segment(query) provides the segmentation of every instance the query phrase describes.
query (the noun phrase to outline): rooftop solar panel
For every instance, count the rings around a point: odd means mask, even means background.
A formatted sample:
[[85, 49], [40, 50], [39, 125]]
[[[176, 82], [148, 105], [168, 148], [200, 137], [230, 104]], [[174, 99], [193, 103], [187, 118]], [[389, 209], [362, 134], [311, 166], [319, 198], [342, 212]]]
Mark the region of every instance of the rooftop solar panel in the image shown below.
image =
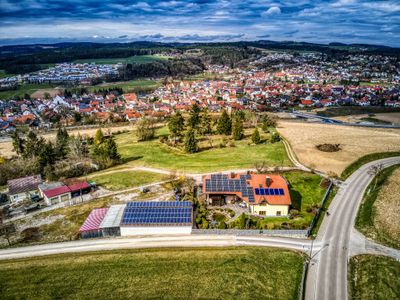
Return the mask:
[[192, 224], [192, 203], [188, 201], [171, 201], [169, 202], [129, 202], [124, 212], [121, 225], [131, 225], [168, 224], [181, 225]]

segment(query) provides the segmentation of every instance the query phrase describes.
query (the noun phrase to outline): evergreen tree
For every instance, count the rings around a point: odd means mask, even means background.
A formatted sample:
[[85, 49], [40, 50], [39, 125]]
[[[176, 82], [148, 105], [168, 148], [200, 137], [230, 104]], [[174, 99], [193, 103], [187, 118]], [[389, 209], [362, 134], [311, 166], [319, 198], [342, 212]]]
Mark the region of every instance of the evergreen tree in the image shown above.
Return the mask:
[[209, 113], [208, 108], [204, 108], [201, 115], [200, 127], [199, 130], [202, 135], [211, 134], [212, 132], [212, 126], [211, 122], [212, 122], [211, 116]]
[[252, 137], [252, 142], [255, 144], [259, 144], [261, 140], [259, 132], [257, 126], [254, 130], [251, 139]]
[[243, 122], [241, 118], [239, 116], [235, 115], [233, 119], [232, 128], [232, 138], [235, 140], [241, 140], [243, 137], [244, 130], [243, 127]]
[[95, 135], [94, 139], [94, 143], [98, 145], [102, 144], [104, 141], [104, 135], [100, 127], [96, 132]]
[[232, 122], [231, 119], [226, 111], [227, 110], [223, 110], [217, 124], [217, 132], [220, 134], [230, 135], [231, 133]]
[[38, 158], [39, 164], [42, 170], [44, 170], [44, 168], [48, 166], [48, 167], [52, 168], [57, 159], [56, 151], [54, 146], [52, 142], [48, 141], [50, 142], [44, 142], [41, 146], [39, 154], [38, 153]]
[[116, 144], [115, 140], [111, 137], [104, 142], [104, 154], [103, 154], [106, 158], [110, 159], [114, 162], [116, 162], [120, 160], [120, 155], [118, 152], [117, 144]]
[[196, 133], [194, 129], [190, 127], [185, 136], [185, 151], [188, 153], [193, 153], [198, 152], [198, 142], [196, 138]]
[[152, 119], [143, 117], [138, 121], [136, 125], [137, 129], [136, 130], [136, 134], [139, 142], [140, 141], [146, 141], [150, 140], [154, 137], [155, 133], [154, 122]]
[[24, 152], [23, 154], [24, 158], [38, 157], [41, 152], [41, 149], [45, 143], [45, 141], [43, 137], [38, 138], [36, 134], [31, 130], [28, 134], [25, 143]]
[[65, 128], [59, 127], [57, 132], [56, 141], [56, 145], [55, 149], [57, 157], [57, 158], [62, 159], [66, 158], [66, 157], [70, 150], [69, 147], [69, 136], [67, 131]]
[[189, 113], [188, 126], [196, 130], [200, 123], [200, 114], [201, 110], [199, 106], [195, 103], [196, 104], [193, 104], [190, 112]]
[[175, 144], [178, 137], [181, 137], [184, 129], [185, 122], [183, 117], [179, 111], [178, 111], [169, 119], [168, 124], [168, 128], [170, 133], [170, 137], [173, 139], [174, 143]]
[[279, 133], [275, 132], [271, 135], [271, 140], [270, 138], [271, 143], [275, 143], [280, 141], [281, 139]]
[[25, 140], [20, 137], [18, 132], [17, 130], [13, 132], [11, 136], [12, 138], [12, 142], [14, 151], [18, 154], [16, 155], [21, 155], [24, 153], [25, 147]]

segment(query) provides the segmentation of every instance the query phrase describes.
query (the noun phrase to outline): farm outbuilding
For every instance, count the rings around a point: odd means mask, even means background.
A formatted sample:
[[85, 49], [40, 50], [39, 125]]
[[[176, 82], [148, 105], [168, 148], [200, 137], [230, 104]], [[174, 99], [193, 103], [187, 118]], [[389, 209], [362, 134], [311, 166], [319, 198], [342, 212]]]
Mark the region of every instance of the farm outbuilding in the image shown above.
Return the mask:
[[94, 209], [90, 214], [80, 229], [81, 238], [105, 237], [116, 236], [162, 235], [190, 234], [193, 226], [193, 206], [191, 202], [187, 201], [171, 201], [161, 202], [149, 201], [147, 202], [130, 202], [120, 205], [113, 205], [109, 208]]
[[193, 219], [193, 210], [192, 203], [188, 201], [173, 201], [168, 202], [129, 202], [125, 208], [120, 227], [121, 236], [148, 235], [163, 235], [186, 234], [190, 234], [192, 229]]

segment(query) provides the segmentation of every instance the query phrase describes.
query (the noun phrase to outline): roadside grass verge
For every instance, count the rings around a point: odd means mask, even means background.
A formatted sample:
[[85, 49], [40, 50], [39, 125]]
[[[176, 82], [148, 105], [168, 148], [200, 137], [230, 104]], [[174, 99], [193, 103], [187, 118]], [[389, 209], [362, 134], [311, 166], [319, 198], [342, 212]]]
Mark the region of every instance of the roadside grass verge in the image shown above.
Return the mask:
[[400, 156], [400, 152], [381, 152], [379, 153], [374, 153], [366, 155], [358, 159], [352, 163], [342, 172], [341, 177], [344, 180], [348, 178], [352, 174], [359, 168], [363, 165], [370, 162], [377, 160], [391, 157]]
[[375, 106], [371, 107], [349, 106], [346, 107], [344, 106], [340, 107], [334, 107], [328, 108], [322, 111], [318, 111], [317, 114], [318, 115], [326, 117], [333, 117], [350, 115], [359, 114], [378, 113], [395, 112], [399, 112], [400, 108], [382, 107]]
[[349, 266], [349, 271], [348, 278], [350, 290], [350, 299], [357, 300], [395, 300], [400, 299], [400, 262], [388, 257], [371, 255], [358, 255], [350, 259]]
[[304, 256], [292, 251], [257, 247], [226, 247], [222, 248], [181, 248], [126, 250], [58, 255], [6, 261], [0, 261], [0, 289], [2, 293], [2, 299], [60, 299], [64, 298], [81, 299], [158, 299], [162, 298], [177, 299], [298, 299], [304, 260]]
[[[395, 165], [382, 170], [373, 180], [369, 185], [365, 194], [356, 218], [355, 227], [368, 238], [372, 239], [387, 246], [400, 249], [400, 241], [398, 237], [398, 232], [393, 232], [393, 228], [400, 228], [400, 222], [398, 221], [399, 215], [391, 217], [392, 221], [389, 229], [389, 225], [382, 222], [384, 225], [377, 226], [377, 222], [381, 221], [387, 217], [389, 218], [388, 214], [393, 214], [393, 212], [398, 211], [398, 202], [390, 204], [394, 207], [386, 208], [386, 212], [381, 212], [379, 216], [377, 213], [376, 201], [382, 197], [383, 197], [382, 192], [390, 177], [400, 166], [400, 165]], [[389, 187], [388, 193], [400, 195], [398, 190], [391, 190]]]
[[382, 120], [372, 117], [367, 117], [359, 119], [366, 122], [371, 122], [377, 124], [387, 125], [391, 125], [392, 123], [388, 121]]
[[284, 145], [280, 142], [272, 144], [268, 142], [257, 145], [249, 145], [250, 141], [251, 130], [247, 132], [245, 139], [233, 143], [224, 147], [219, 146], [224, 137], [220, 136], [212, 136], [213, 147], [211, 148], [208, 141], [204, 139], [199, 141], [200, 152], [191, 154], [188, 154], [178, 148], [170, 147], [157, 139], [168, 134], [168, 129], [164, 127], [157, 131], [156, 138], [150, 141], [138, 142], [134, 133], [124, 133], [115, 136], [119, 151], [127, 166], [145, 166], [177, 171], [198, 173], [227, 170], [232, 169], [245, 169], [254, 168], [254, 163], [264, 161], [266, 166], [272, 167], [277, 166], [291, 166], [291, 163], [287, 156]]
[[95, 181], [97, 185], [98, 185], [112, 191], [116, 191], [139, 186], [152, 183], [161, 181], [165, 179], [165, 175], [152, 172], [143, 171], [139, 170], [135, 171], [125, 171], [107, 174], [99, 174], [89, 175], [87, 178], [92, 181]]
[[318, 219], [317, 222], [313, 228], [311, 232], [311, 237], [314, 238], [318, 233], [320, 227], [325, 217], [329, 207], [337, 192], [338, 188], [335, 186], [333, 186], [327, 199], [321, 209], [321, 211]]

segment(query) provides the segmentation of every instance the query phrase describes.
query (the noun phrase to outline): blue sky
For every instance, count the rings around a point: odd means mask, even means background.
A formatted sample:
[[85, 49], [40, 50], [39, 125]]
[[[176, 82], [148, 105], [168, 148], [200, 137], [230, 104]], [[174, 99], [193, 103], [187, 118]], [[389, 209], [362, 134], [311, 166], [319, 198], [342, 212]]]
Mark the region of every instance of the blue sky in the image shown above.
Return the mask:
[[379, 44], [391, 46], [400, 46], [400, 1], [365, 1], [357, 0], [311, 1], [302, 0], [292, 1], [247, 0], [231, 1], [222, 0], [170, 1], [86, 0], [0, 0], [0, 44], [71, 41], [124, 42], [138, 40], [145, 40], [166, 42], [227, 41], [270, 39], [268, 40], [290, 40], [323, 43], [335, 42]]

